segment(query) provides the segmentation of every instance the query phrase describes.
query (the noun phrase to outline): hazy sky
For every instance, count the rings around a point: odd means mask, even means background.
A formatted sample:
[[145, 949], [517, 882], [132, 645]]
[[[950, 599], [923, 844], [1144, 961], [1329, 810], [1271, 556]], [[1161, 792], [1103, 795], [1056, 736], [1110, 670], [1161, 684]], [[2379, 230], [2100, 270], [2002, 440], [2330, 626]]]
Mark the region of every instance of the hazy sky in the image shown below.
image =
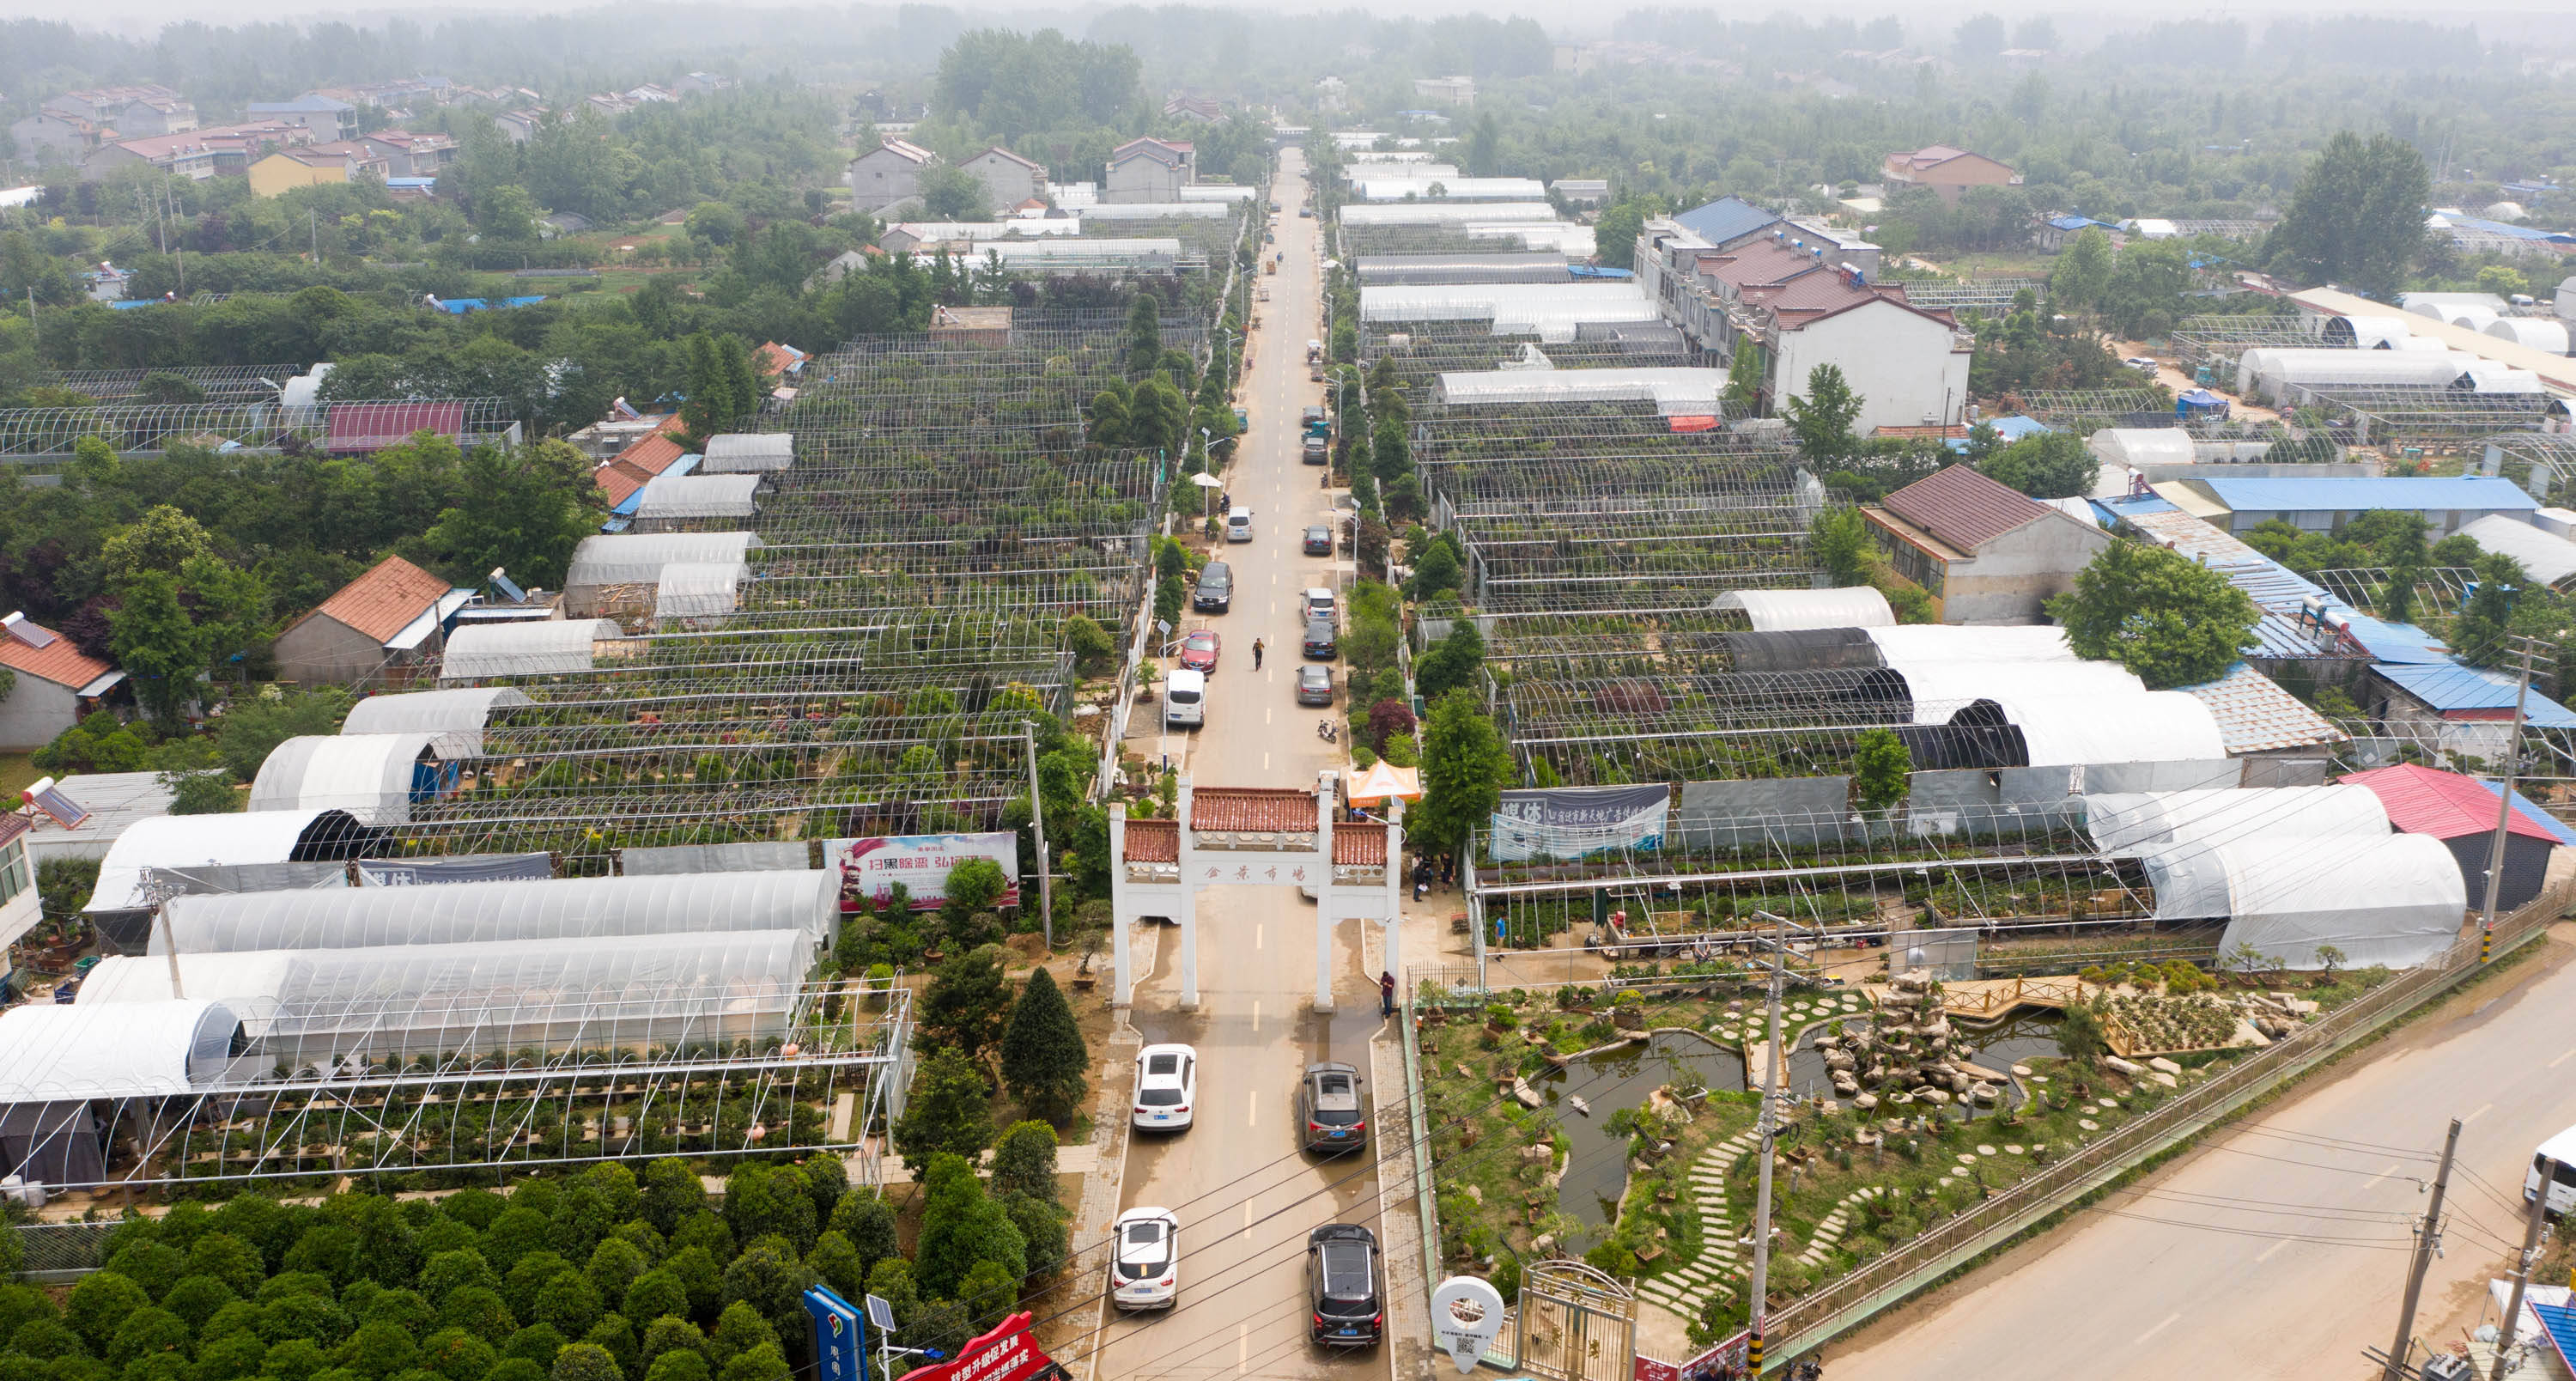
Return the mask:
[[[1974, 12], [1994, 12], [2009, 18], [2047, 14], [2071, 37], [2172, 19], [2234, 19], [2258, 22], [2270, 15], [2386, 14], [2451, 23], [2472, 22], [2495, 40], [2535, 42], [2555, 50], [2569, 46], [2569, 0], [2479, 0], [2475, 7], [2429, 10], [2401, 0], [2259, 0], [2112, 13], [2096, 8], [2069, 9], [2062, 0], [1989, 0], [1933, 6], [1865, 6], [1842, 12], [1862, 23], [1883, 13], [1897, 14], [1915, 32], [1940, 33]], [[516, 0], [512, 3], [398, 3], [354, 6], [329, 0], [269, 0], [252, 11], [193, 0], [90, 0], [71, 8], [56, 0], [0, 0], [0, 18], [70, 19], [80, 26], [146, 35], [166, 23], [192, 19], [220, 25], [255, 19], [331, 19], [366, 24], [396, 14], [429, 23], [479, 13], [514, 15], [602, 9], [597, 0]], [[1395, 0], [1368, 5], [1370, 12], [1391, 16], [1466, 13], [1529, 16], [1564, 36], [1594, 36], [1607, 32], [1630, 3], [1602, 6], [1528, 0]], [[1086, 13], [1106, 5], [1070, 6], [1062, 0], [972, 0], [954, 8], [997, 15]], [[1348, 9], [1348, 0], [1284, 4], [1269, 0], [1189, 0], [1193, 3], [1284, 13]], [[1752, 6], [1731, 6], [1711, 12], [1740, 20], [1763, 12]], [[1690, 5], [1639, 0], [1636, 4], [1679, 9]], [[745, 0], [716, 0], [726, 9], [746, 7]]]

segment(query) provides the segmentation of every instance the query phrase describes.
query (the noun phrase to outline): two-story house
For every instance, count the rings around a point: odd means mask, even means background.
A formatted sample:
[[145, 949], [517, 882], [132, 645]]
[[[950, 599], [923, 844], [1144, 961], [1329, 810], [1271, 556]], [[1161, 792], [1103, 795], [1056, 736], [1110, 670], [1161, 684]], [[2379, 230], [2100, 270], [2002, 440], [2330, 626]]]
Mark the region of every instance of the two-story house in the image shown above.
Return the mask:
[[922, 175], [941, 161], [936, 153], [898, 138], [885, 138], [879, 146], [851, 160], [846, 171], [855, 209], [875, 213], [920, 201]]
[[1196, 183], [1195, 152], [1193, 143], [1144, 137], [1124, 143], [1110, 154], [1102, 200], [1112, 203], [1168, 203], [1180, 201], [1180, 188]]
[[1044, 198], [1048, 179], [1046, 166], [995, 145], [960, 165], [983, 186], [988, 207], [998, 216], [1006, 216], [1015, 208], [1031, 200]]

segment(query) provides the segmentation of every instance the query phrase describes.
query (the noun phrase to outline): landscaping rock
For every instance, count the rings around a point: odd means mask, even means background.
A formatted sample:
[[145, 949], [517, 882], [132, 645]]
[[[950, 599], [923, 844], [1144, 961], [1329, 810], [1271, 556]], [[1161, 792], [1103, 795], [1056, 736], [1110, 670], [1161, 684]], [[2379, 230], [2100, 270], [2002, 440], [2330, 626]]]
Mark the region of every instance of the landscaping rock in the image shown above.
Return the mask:
[[2011, 1067], [2009, 1072], [2017, 1078], [2029, 1078], [2033, 1076], [2032, 1068], [2023, 1064], [2016, 1064]]
[[1878, 1107], [1880, 1102], [1876, 1095], [1868, 1093], [1860, 1093], [1853, 1100], [1854, 1109], [1864, 1112], [1872, 1111]]
[[1999, 1091], [1993, 1084], [1977, 1083], [1968, 1092], [1976, 1103], [1989, 1104], [1995, 1103], [1999, 1097]]
[[2132, 1077], [2140, 1075], [2143, 1071], [2139, 1065], [2117, 1056], [2105, 1056], [2103, 1062], [2106, 1066], [2119, 1073]]
[[2173, 1061], [2161, 1056], [2150, 1058], [2146, 1063], [2148, 1068], [2179, 1077], [2183, 1072], [2182, 1067]]
[[1480, 1186], [1471, 1184], [1464, 1187], [1464, 1192], [1468, 1197], [1479, 1205], [1483, 1204], [1483, 1194]]
[[2146, 1077], [2167, 1088], [2178, 1088], [2178, 1079], [2173, 1075], [2160, 1070], [2149, 1071]]

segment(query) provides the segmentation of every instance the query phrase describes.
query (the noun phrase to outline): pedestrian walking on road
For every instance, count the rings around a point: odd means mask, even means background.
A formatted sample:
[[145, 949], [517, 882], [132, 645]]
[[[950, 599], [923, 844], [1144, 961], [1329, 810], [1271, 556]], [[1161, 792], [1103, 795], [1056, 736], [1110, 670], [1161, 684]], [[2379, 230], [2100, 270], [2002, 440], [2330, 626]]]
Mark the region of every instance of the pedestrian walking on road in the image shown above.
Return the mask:
[[1380, 982], [1382, 1011], [1382, 1017], [1391, 1017], [1395, 1006], [1396, 981], [1390, 970], [1383, 971]]
[[1256, 670], [1261, 669], [1264, 650], [1264, 642], [1260, 639], [1256, 638], [1252, 646], [1253, 659]]

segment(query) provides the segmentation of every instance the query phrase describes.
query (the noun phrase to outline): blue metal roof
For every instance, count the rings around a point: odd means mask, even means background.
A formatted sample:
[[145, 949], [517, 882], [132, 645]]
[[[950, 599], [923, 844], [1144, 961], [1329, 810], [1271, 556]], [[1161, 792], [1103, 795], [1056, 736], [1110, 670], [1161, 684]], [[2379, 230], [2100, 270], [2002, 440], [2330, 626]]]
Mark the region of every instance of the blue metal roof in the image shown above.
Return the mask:
[[2530, 511], [2540, 504], [2513, 481], [2497, 477], [2447, 477], [2215, 478], [2196, 481], [2234, 512], [2405, 510], [2409, 511], [2455, 510]]
[[[2490, 670], [2447, 663], [2406, 665], [2384, 664], [2373, 667], [2376, 673], [2437, 711], [2511, 711], [2517, 696], [2515, 679]], [[2576, 713], [2534, 690], [2525, 699], [2525, 720], [2532, 727], [2551, 728], [2576, 727]]]
[[2444, 644], [2416, 625], [2386, 621], [2353, 611], [2338, 601], [2333, 606], [2345, 620], [2345, 632], [2381, 663], [2449, 666], [2453, 664]]
[[2536, 1300], [2526, 1300], [2526, 1305], [2541, 1322], [2562, 1363], [2576, 1367], [2576, 1307], [2540, 1303]]
[[1780, 221], [1781, 217], [1770, 211], [1733, 196], [1727, 196], [1690, 211], [1679, 214], [1674, 219], [1686, 229], [1715, 245], [1761, 230]]
[[[2513, 797], [2516, 811], [2531, 823], [2549, 833], [2563, 845], [2576, 846], [2576, 830], [2552, 816], [2517, 790]], [[2477, 781], [2492, 797], [2500, 793], [2501, 783], [2481, 778]]]
[[[2053, 430], [2036, 419], [2024, 415], [2009, 416], [1984, 419], [1982, 424], [1991, 428], [2008, 444], [2035, 435], [2048, 433]], [[1955, 452], [1965, 453], [1969, 443], [1963, 436], [1946, 440], [1944, 444]]]

